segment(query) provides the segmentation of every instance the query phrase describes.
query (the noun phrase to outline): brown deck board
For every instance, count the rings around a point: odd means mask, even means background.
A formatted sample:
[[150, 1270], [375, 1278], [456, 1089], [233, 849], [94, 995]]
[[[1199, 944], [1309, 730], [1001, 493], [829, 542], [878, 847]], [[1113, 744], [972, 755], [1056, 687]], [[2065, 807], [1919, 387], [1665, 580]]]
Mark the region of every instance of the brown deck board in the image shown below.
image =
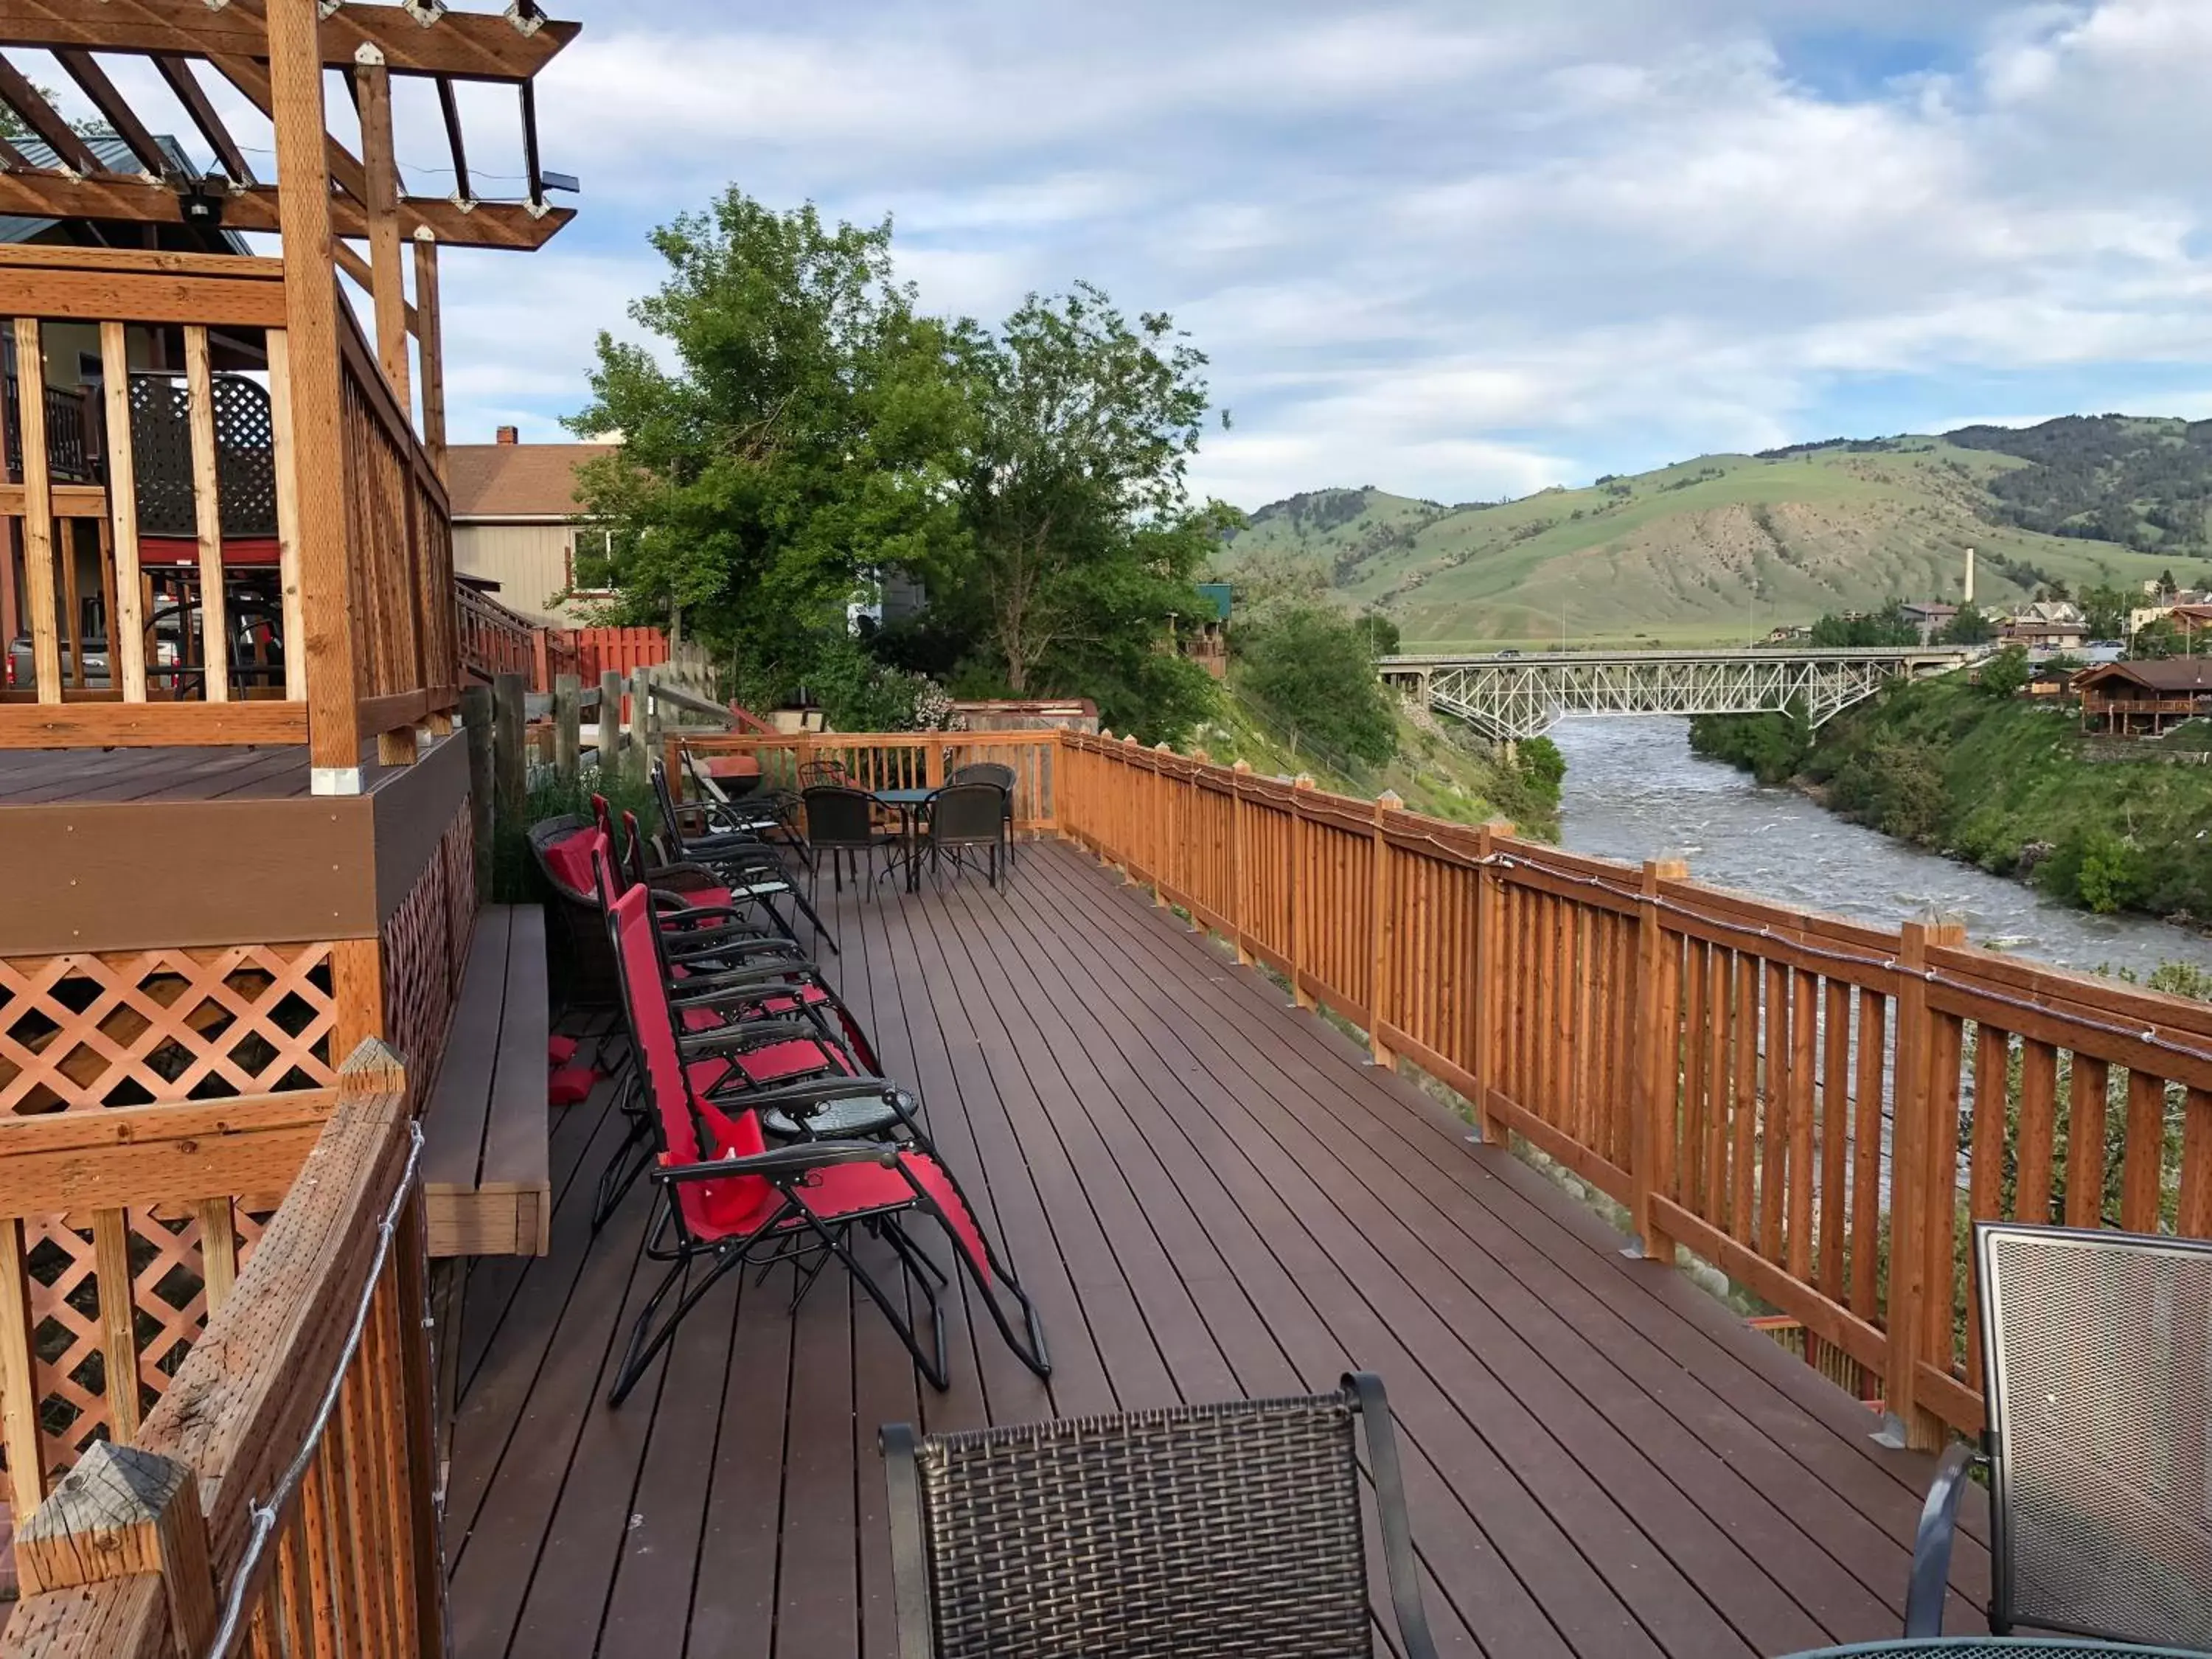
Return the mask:
[[[1599, 1656], [1764, 1654], [1895, 1633], [1925, 1461], [1873, 1445], [1874, 1419], [1675, 1273], [1620, 1256], [1620, 1237], [1529, 1166], [1489, 1147], [1407, 1080], [1377, 1073], [1341, 1036], [1068, 848], [1038, 845], [1003, 892], [973, 880], [909, 897], [890, 884], [820, 896], [845, 952], [826, 964], [896, 1078], [921, 1095], [930, 1133], [1042, 1308], [1056, 1368], [1048, 1386], [1014, 1361], [963, 1285], [947, 1293], [954, 1388], [927, 1389], [874, 1308], [833, 1267], [792, 1317], [789, 1273], [718, 1286], [619, 1412], [602, 1400], [630, 1318], [661, 1270], [641, 1256], [650, 1193], [643, 1183], [596, 1241], [586, 1226], [593, 1181], [621, 1130], [602, 1091], [555, 1125], [553, 1254], [542, 1261], [479, 1264], [470, 1274], [447, 1528], [457, 1653], [891, 1659], [892, 1614], [877, 1425], [902, 1417], [932, 1429], [1328, 1386], [1350, 1365], [1379, 1370], [1399, 1413], [1410, 1506], [1439, 1644], [1449, 1653]], [[1986, 1585], [1986, 1550], [1966, 1546], [1954, 1582], [1969, 1597]], [[1967, 1601], [1954, 1599], [1952, 1629], [1971, 1628]]]

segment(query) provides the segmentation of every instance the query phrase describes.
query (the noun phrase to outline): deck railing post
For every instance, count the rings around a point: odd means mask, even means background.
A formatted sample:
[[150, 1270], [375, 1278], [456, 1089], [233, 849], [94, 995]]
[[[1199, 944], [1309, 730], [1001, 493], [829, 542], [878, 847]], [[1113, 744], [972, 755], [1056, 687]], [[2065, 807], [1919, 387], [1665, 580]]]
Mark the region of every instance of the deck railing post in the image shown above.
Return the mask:
[[526, 677], [518, 672], [501, 672], [495, 677], [494, 687], [495, 716], [494, 769], [495, 835], [520, 828], [526, 791], [526, 757], [525, 749], [525, 713]]
[[1167, 908], [1176, 892], [1187, 892], [1184, 850], [1179, 832], [1179, 820], [1187, 815], [1176, 811], [1180, 793], [1179, 781], [1170, 777], [1162, 758], [1173, 752], [1164, 740], [1156, 744], [1152, 765], [1159, 800], [1158, 821], [1163, 836], [1153, 884], [1155, 905]]
[[635, 669], [630, 684], [630, 703], [623, 773], [634, 781], [641, 782], [649, 776], [653, 750], [651, 738], [652, 720], [651, 669], [644, 665]]
[[1475, 897], [1474, 982], [1476, 999], [1473, 1075], [1476, 1086], [1476, 1108], [1485, 1143], [1503, 1146], [1509, 1143], [1510, 1131], [1504, 1119], [1495, 1112], [1490, 1097], [1496, 1086], [1496, 1056], [1508, 965], [1501, 960], [1500, 925], [1503, 890], [1496, 863], [1498, 838], [1512, 834], [1512, 823], [1494, 819], [1479, 827], [1477, 845], [1478, 867]]
[[1370, 1044], [1371, 1062], [1377, 1066], [1394, 1069], [1396, 1059], [1382, 1036], [1386, 1024], [1395, 1024], [1395, 1006], [1390, 994], [1393, 987], [1394, 945], [1398, 936], [1396, 917], [1390, 906], [1390, 848], [1386, 829], [1388, 818], [1402, 809], [1403, 800], [1394, 792], [1386, 792], [1375, 800], [1372, 845], [1371, 961], [1370, 992]]
[[472, 684], [462, 689], [461, 708], [471, 782], [471, 812], [476, 867], [476, 890], [481, 902], [488, 901], [492, 887], [492, 839], [494, 785], [494, 704], [489, 687]]
[[1942, 1420], [1918, 1404], [1918, 1369], [1928, 1319], [1926, 1264], [1935, 1206], [1951, 1202], [1950, 1195], [1931, 1191], [1929, 1178], [1933, 1153], [1929, 1067], [1934, 1023], [1927, 1003], [1926, 952], [1929, 946], [1962, 943], [1963, 931], [1954, 924], [1936, 927], [1912, 921], [1901, 929], [1894, 1054], [1890, 1207], [1884, 1389], [1889, 1418], [1880, 1437], [1917, 1449], [1935, 1449], [1945, 1437]]
[[1245, 884], [1250, 865], [1246, 840], [1247, 814], [1243, 782], [1254, 770], [1249, 762], [1240, 759], [1233, 764], [1231, 781], [1232, 823], [1231, 842], [1230, 877], [1230, 919], [1238, 965], [1249, 968], [1253, 963], [1246, 926], [1246, 902]]
[[555, 740], [555, 772], [565, 782], [574, 782], [580, 773], [581, 680], [574, 672], [557, 675], [553, 683]]
[[14, 1543], [21, 1592], [25, 1597], [150, 1574], [162, 1580], [174, 1650], [186, 1659], [198, 1659], [215, 1638], [219, 1620], [207, 1522], [202, 1509], [198, 1475], [184, 1462], [110, 1441], [95, 1441], [51, 1495], [21, 1524]]
[[607, 669], [601, 672], [598, 726], [599, 766], [605, 777], [611, 780], [620, 767], [621, 734], [626, 683], [619, 670]]
[[1294, 781], [1291, 807], [1291, 871], [1286, 884], [1290, 909], [1290, 975], [1294, 1006], [1311, 1010], [1316, 1002], [1305, 988], [1303, 975], [1308, 939], [1307, 902], [1308, 845], [1310, 836], [1304, 811], [1304, 797], [1316, 787], [1312, 775], [1301, 773]]
[[1644, 1074], [1640, 1085], [1632, 1091], [1633, 1224], [1645, 1256], [1672, 1266], [1675, 1259], [1675, 1243], [1657, 1223], [1653, 1200], [1666, 1194], [1678, 1098], [1679, 1060], [1674, 989], [1658, 902], [1662, 883], [1686, 878], [1689, 867], [1680, 860], [1648, 860], [1644, 864], [1638, 908], [1639, 942], [1636, 1010], [1638, 1041], [1634, 1050]]

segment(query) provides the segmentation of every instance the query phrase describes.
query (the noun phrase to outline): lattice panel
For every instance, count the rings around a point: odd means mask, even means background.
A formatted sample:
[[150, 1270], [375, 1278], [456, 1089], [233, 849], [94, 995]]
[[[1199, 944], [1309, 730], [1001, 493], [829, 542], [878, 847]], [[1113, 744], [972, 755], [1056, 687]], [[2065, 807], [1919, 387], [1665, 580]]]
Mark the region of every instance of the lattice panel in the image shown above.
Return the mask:
[[268, 1092], [331, 1085], [336, 1080], [331, 1049], [333, 1018], [327, 945], [307, 945], [0, 959], [0, 1115], [18, 1115]]
[[[102, 1300], [108, 1289], [96, 1273], [94, 1239], [88, 1214], [29, 1218], [23, 1222], [41, 1439], [49, 1480], [71, 1468], [88, 1445], [113, 1435], [114, 1417], [100, 1323]], [[153, 1408], [205, 1328], [208, 1315], [201, 1226], [189, 1206], [165, 1206], [127, 1213], [140, 1419]], [[237, 1268], [241, 1271], [262, 1235], [269, 1216], [233, 1206], [233, 1232]]]
[[[447, 1035], [473, 908], [473, 847], [470, 819], [465, 808], [448, 830], [411, 890], [386, 923], [381, 938], [386, 1036], [416, 1080], [433, 1077]], [[465, 855], [468, 875], [457, 877], [454, 848], [457, 838]]]

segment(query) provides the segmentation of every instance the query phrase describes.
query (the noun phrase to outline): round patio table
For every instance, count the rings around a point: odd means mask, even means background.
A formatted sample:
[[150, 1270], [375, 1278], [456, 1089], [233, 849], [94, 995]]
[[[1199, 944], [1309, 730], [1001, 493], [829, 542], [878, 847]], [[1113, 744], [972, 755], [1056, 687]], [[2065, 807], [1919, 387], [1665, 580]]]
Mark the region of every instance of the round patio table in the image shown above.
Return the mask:
[[901, 837], [905, 844], [904, 861], [907, 891], [919, 890], [919, 868], [918, 825], [921, 811], [937, 791], [927, 787], [884, 789], [871, 792], [872, 800], [901, 814]]
[[2136, 1659], [2206, 1659], [2201, 1651], [2132, 1645], [2080, 1638], [2018, 1638], [1981, 1635], [1944, 1638], [1905, 1638], [1812, 1650], [1789, 1656], [1793, 1659], [1906, 1659], [1923, 1655], [1929, 1659], [2109, 1659], [2131, 1655]]

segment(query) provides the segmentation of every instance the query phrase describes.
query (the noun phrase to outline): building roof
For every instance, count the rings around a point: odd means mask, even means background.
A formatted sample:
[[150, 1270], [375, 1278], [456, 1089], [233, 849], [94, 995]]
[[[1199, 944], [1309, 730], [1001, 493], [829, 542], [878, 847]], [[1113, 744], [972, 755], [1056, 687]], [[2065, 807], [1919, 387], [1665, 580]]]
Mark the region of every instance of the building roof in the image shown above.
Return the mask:
[[2156, 693], [2212, 694], [2212, 658], [2185, 658], [2152, 660], [2129, 660], [2111, 663], [2083, 671], [2076, 682], [2082, 686], [2106, 685], [2123, 681]]
[[[92, 133], [84, 135], [84, 143], [106, 167], [135, 177], [143, 176], [143, 167], [125, 142], [112, 134]], [[58, 219], [21, 216], [0, 216], [0, 243], [27, 243], [64, 222]], [[33, 167], [50, 169], [61, 164], [59, 155], [42, 141], [27, 135], [10, 141]], [[197, 173], [198, 170], [174, 137], [158, 135], [153, 139], [179, 173]], [[240, 235], [228, 229], [216, 232], [228, 252], [243, 255], [252, 251]]]
[[1960, 606], [1943, 602], [1913, 602], [1905, 604], [1899, 608], [1906, 614], [1929, 620], [1948, 620], [1956, 617]]
[[574, 469], [582, 463], [613, 452], [615, 445], [579, 443], [521, 444], [453, 445], [447, 451], [448, 495], [455, 520], [484, 522], [565, 520], [575, 516], [583, 507], [574, 490]]

